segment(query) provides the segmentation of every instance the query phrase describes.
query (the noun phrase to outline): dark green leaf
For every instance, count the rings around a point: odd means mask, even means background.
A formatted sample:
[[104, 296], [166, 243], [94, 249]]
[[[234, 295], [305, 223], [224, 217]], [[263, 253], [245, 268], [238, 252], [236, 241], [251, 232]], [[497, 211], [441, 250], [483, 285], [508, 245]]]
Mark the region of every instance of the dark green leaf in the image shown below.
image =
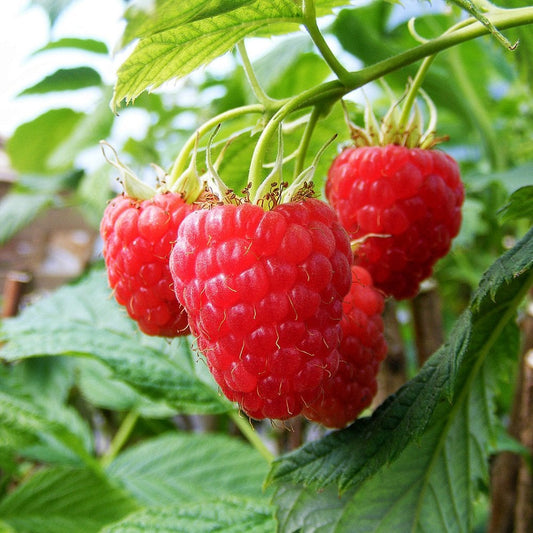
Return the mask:
[[533, 186], [530, 185], [519, 189], [510, 196], [509, 201], [499, 212], [503, 221], [516, 220], [516, 219], [525, 218], [533, 221]]
[[206, 533], [216, 531], [222, 533], [274, 533], [276, 529], [272, 508], [262, 502], [247, 498], [237, 498], [221, 497], [221, 498], [193, 504], [165, 507], [149, 508], [130, 515], [122, 521], [104, 529], [101, 533], [147, 533], [155, 531], [162, 533]]
[[20, 485], [0, 503], [0, 520], [10, 525], [17, 531], [28, 533], [84, 533], [98, 532], [102, 526], [117, 521], [138, 508], [136, 502], [127, 494], [114, 486], [104, 478], [87, 470], [64, 468], [54, 468], [39, 471], [26, 482]]
[[70, 48], [101, 54], [108, 54], [109, 52], [107, 45], [101, 41], [96, 40], [70, 37], [62, 38], [56, 41], [52, 41], [48, 43], [34, 52], [35, 54], [50, 50]]
[[128, 318], [125, 310], [115, 302], [107, 285], [106, 275], [103, 270], [97, 269], [75, 285], [63, 287], [51, 296], [41, 300], [15, 318], [3, 321], [1, 334], [7, 342], [0, 351], [0, 357], [11, 360], [44, 355], [78, 355], [94, 357], [102, 362], [112, 370], [113, 378], [124, 381], [138, 390], [158, 400], [163, 400], [181, 412], [200, 413], [228, 411], [233, 407], [219, 395], [213, 380], [206, 381], [201, 373], [202, 365], [196, 363], [187, 339], [178, 339], [170, 345], [165, 339], [149, 337], [140, 333], [135, 322]]
[[69, 108], [62, 108], [48, 111], [31, 121], [20, 125], [15, 131], [6, 144], [6, 149], [13, 168], [18, 172], [25, 173], [45, 174], [54, 171], [48, 164], [48, 159], [55, 149], [68, 138], [84, 115]]
[[89, 67], [76, 67], [78, 68], [60, 69], [45, 78], [36, 84], [22, 91], [19, 96], [54, 92], [76, 90], [89, 87], [101, 85], [102, 80], [98, 72]]
[[[346, 430], [335, 432], [274, 462], [268, 481], [282, 484], [281, 491], [286, 491], [285, 483], [301, 483], [318, 488], [332, 485], [343, 491], [354, 491], [341, 511], [335, 509], [327, 519], [339, 524], [330, 531], [345, 531], [348, 524], [357, 524], [355, 531], [427, 530], [454, 531], [470, 530], [473, 511], [472, 504], [479, 489], [479, 482], [487, 478], [487, 456], [495, 444], [498, 426], [494, 414], [494, 394], [514, 363], [519, 345], [517, 327], [513, 320], [517, 307], [533, 283], [533, 229], [515, 247], [503, 256], [487, 271], [471, 304], [450, 334], [451, 341], [434, 354], [416, 377], [380, 406], [371, 417], [358, 420]], [[293, 519], [295, 514], [302, 513], [299, 522], [314, 511], [315, 503], [279, 511]], [[283, 500], [277, 504], [292, 504]]]
[[268, 465], [258, 452], [242, 441], [224, 435], [212, 434], [166, 434], [129, 449], [122, 453], [108, 468], [108, 473], [111, 478], [115, 479], [141, 502], [149, 506], [158, 505], [168, 505], [179, 502], [185, 503], [205, 500], [222, 494], [238, 496], [262, 497], [261, 485], [267, 473]]

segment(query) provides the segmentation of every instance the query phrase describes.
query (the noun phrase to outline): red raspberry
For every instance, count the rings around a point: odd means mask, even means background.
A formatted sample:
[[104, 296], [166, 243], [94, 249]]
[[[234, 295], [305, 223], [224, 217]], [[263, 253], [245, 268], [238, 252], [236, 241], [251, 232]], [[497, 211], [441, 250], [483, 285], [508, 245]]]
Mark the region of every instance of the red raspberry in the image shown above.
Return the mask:
[[177, 242], [171, 254], [170, 265], [177, 297], [188, 312], [190, 327], [218, 384], [229, 399], [238, 402], [243, 411], [253, 418], [287, 419], [300, 413], [304, 405], [316, 397], [325, 381], [337, 371], [339, 355], [337, 350], [341, 332], [342, 300], [350, 286], [350, 267], [352, 259], [348, 236], [338, 221], [334, 211], [325, 203], [315, 199], [278, 205], [268, 212], [255, 204], [221, 205], [192, 213], [180, 226]]
[[355, 419], [371, 402], [377, 391], [377, 383], [376, 378], [380, 364], [387, 352], [383, 331], [384, 327], [381, 315], [384, 307], [384, 297], [373, 285], [371, 277], [366, 269], [353, 265], [352, 270], [352, 287], [343, 302], [342, 339], [339, 350], [340, 358], [339, 369], [335, 376], [324, 384], [322, 394], [312, 403], [303, 409], [302, 414], [309, 419], [320, 423], [328, 427], [342, 428]]
[[461, 208], [464, 198], [464, 190], [460, 177], [457, 163], [448, 155], [440, 151], [391, 145], [383, 146], [348, 147], [336, 158], [330, 168], [326, 185], [326, 196], [337, 212], [342, 223], [353, 239], [362, 239], [355, 252], [355, 263], [368, 268], [377, 287], [398, 299], [411, 298], [417, 293], [420, 282], [431, 275], [434, 264], [449, 251], [452, 239], [459, 231], [461, 220]]
[[192, 206], [184, 202], [181, 195], [173, 193], [156, 194], [150, 200], [138, 201], [125, 196], [118, 196], [109, 203], [104, 213], [100, 227], [100, 232], [104, 242], [103, 254], [106, 263], [109, 283], [119, 304], [125, 306], [129, 314], [138, 324], [141, 330], [146, 334], [170, 337], [185, 335], [189, 333], [186, 313], [176, 299], [173, 291], [168, 262], [171, 249], [176, 238], [178, 228], [185, 216], [193, 210]]

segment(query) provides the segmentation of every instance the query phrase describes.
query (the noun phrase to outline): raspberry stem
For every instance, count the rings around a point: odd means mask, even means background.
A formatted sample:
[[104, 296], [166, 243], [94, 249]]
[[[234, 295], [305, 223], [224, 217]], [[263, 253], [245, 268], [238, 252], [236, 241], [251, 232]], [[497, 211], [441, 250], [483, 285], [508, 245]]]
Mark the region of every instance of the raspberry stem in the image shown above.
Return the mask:
[[139, 417], [139, 413], [133, 409], [126, 415], [116, 433], [106, 453], [101, 457], [100, 462], [101, 466], [105, 468], [111, 464], [127, 441], [135, 426]]
[[339, 61], [328, 45], [317, 25], [316, 18], [316, 13], [314, 0], [303, 0], [303, 7], [304, 25], [314, 43], [317, 47], [325, 61], [341, 82], [343, 82], [344, 78], [348, 75], [348, 71]]
[[294, 171], [294, 179], [304, 170], [305, 159], [315, 127], [321, 114], [321, 108], [318, 106], [314, 106], [305, 129], [298, 148]]
[[275, 458], [271, 451], [266, 446], [257, 433], [250, 420], [246, 420], [240, 412], [236, 411], [232, 411], [229, 413], [231, 418], [241, 432], [255, 449], [266, 459], [268, 463], [271, 463]]
[[207, 133], [219, 124], [223, 122], [237, 117], [242, 115], [254, 113], [265, 113], [265, 106], [261, 104], [250, 104], [252, 105], [243, 106], [228, 110], [212, 118], [204, 123], [188, 138], [177, 157], [174, 163], [167, 181], [169, 189], [173, 187], [172, 186], [184, 171], [186, 170], [189, 157], [194, 148], [198, 138], [199, 138]]
[[256, 75], [246, 49], [244, 39], [237, 44], [237, 48], [242, 60], [244, 70], [246, 74], [249, 83], [256, 98], [257, 98], [258, 102], [262, 104], [266, 110], [275, 108], [278, 105], [279, 101], [268, 96], [262, 87]]

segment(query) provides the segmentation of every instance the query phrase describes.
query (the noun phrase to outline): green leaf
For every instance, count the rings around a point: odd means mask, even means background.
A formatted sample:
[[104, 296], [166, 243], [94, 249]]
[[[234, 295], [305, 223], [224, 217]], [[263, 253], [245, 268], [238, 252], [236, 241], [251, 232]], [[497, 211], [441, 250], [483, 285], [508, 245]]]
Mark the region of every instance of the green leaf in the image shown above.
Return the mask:
[[[0, 439], [3, 445], [13, 448], [24, 448], [31, 445], [47, 443], [49, 452], [53, 447], [56, 458], [58, 450], [61, 461], [66, 456], [60, 449], [61, 447], [70, 451], [68, 460], [73, 462], [82, 461], [96, 470], [100, 469], [88, 451], [86, 442], [82, 441], [89, 438], [87, 428], [82, 428], [81, 422], [74, 412], [58, 406], [49, 409], [26, 399], [18, 398], [12, 394], [0, 391]], [[54, 442], [50, 444], [51, 439], [63, 446], [57, 447]], [[72, 431], [82, 432], [82, 438], [77, 434]]]
[[153, 531], [161, 533], [176, 533], [180, 532], [197, 533], [205, 533], [215, 531], [222, 533], [274, 533], [276, 529], [272, 508], [262, 502], [247, 498], [232, 498], [226, 497], [188, 505], [151, 508], [134, 513], [118, 523], [104, 528], [101, 533], [147, 533]]
[[81, 89], [89, 87], [101, 85], [102, 80], [98, 72], [89, 67], [76, 67], [78, 68], [60, 69], [45, 78], [36, 84], [22, 91], [18, 96], [41, 94], [52, 92], [68, 91]]
[[115, 109], [124, 98], [127, 103], [131, 102], [145, 90], [157, 88], [167, 81], [182, 77], [230, 50], [236, 43], [246, 36], [253, 34], [256, 30], [281, 22], [285, 23], [289, 22], [297, 24], [301, 21], [301, 11], [291, 0], [279, 0], [273, 1], [257, 0], [251, 5], [245, 5], [236, 9], [206, 18], [184, 22], [180, 19], [179, 23], [141, 39], [132, 53], [119, 68], [113, 103]]
[[6, 149], [13, 169], [21, 173], [30, 173], [43, 174], [55, 171], [48, 164], [48, 159], [53, 152], [72, 132], [84, 115], [69, 108], [62, 108], [48, 111], [29, 122], [20, 125], [6, 143]]
[[78, 379], [77, 383], [83, 396], [91, 405], [115, 411], [135, 411], [148, 418], [167, 418], [176, 414], [176, 410], [172, 408], [163, 401], [152, 401], [135, 390], [124, 382], [112, 378], [112, 371], [106, 366], [95, 359], [80, 359], [76, 367]]
[[66, 37], [58, 40], [49, 42], [44, 46], [35, 51], [34, 55], [45, 51], [52, 50], [70, 48], [101, 54], [108, 54], [109, 52], [107, 45], [102, 41], [91, 39], [86, 39], [71, 37]]
[[159, 401], [163, 400], [176, 409], [188, 413], [208, 413], [225, 412], [232, 409], [232, 405], [219, 394], [213, 380], [208, 381], [201, 373], [202, 364], [197, 365], [187, 339], [178, 339], [170, 345], [166, 339], [149, 337], [139, 331], [135, 322], [127, 317], [126, 311], [115, 302], [107, 285], [105, 270], [96, 269], [77, 284], [63, 287], [51, 296], [43, 299], [25, 310], [18, 317], [3, 321], [0, 334], [7, 342], [0, 351], [0, 357], [11, 361], [23, 358], [45, 355], [71, 355], [95, 357], [112, 370], [114, 378], [125, 382], [146, 395]]
[[284, 497], [295, 483], [317, 488], [334, 487], [348, 495], [343, 508], [332, 507], [328, 491], [324, 494], [327, 522], [337, 524], [328, 531], [345, 531], [349, 524], [357, 524], [355, 531], [470, 531], [474, 504], [480, 481], [488, 481], [487, 456], [496, 443], [498, 425], [494, 413], [494, 395], [514, 364], [519, 346], [518, 329], [513, 319], [518, 306], [533, 283], [533, 228], [514, 248], [500, 258], [485, 274], [468, 310], [461, 316], [450, 334], [451, 341], [433, 355], [415, 378], [382, 404], [371, 417], [361, 419], [345, 430], [334, 432], [274, 462], [268, 480], [281, 486], [276, 501], [281, 508], [280, 515], [302, 522], [320, 506], [321, 493], [316, 493], [317, 503], [301, 504], [306, 495], [294, 488], [291, 498]]
[[37, 217], [44, 209], [53, 204], [55, 195], [51, 194], [40, 194], [20, 192], [9, 192], [0, 199], [0, 245], [5, 243], [19, 231]]
[[117, 521], [138, 508], [136, 502], [122, 490], [113, 486], [108, 480], [87, 470], [62, 467], [42, 470], [33, 475], [28, 481], [20, 485], [0, 503], [0, 519], [11, 526], [17, 531], [28, 533], [90, 533], [99, 531], [102, 526]]
[[509, 201], [499, 212], [500, 215], [503, 222], [524, 218], [533, 220], [533, 186], [529, 185], [521, 188], [516, 191], [510, 196]]
[[252, 4], [256, 0], [200, 0], [185, 2], [176, 2], [172, 0], [156, 0], [155, 5], [134, 4], [127, 9], [124, 16], [127, 22], [126, 28], [122, 37], [121, 46], [126, 45], [135, 39], [149, 36], [171, 28], [230, 12], [240, 7]]
[[268, 470], [268, 465], [258, 452], [243, 441], [220, 434], [192, 434], [188, 433], [163, 435], [126, 450], [111, 464], [107, 471], [109, 476], [116, 480], [140, 501], [148, 506], [165, 505], [180, 502], [185, 503], [205, 500], [219, 495], [248, 496], [260, 499], [263, 495], [261, 486]]

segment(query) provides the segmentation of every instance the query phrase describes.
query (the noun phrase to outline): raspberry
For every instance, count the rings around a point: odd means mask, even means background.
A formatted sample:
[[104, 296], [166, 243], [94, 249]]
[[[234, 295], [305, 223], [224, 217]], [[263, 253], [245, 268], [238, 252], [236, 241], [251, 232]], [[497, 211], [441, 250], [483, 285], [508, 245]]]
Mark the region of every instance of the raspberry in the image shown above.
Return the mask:
[[352, 270], [352, 286], [349, 293], [343, 300], [342, 339], [339, 349], [340, 359], [338, 373], [324, 384], [322, 394], [313, 402], [302, 410], [302, 414], [309, 419], [333, 428], [342, 428], [355, 419], [371, 402], [377, 391], [377, 383], [376, 378], [380, 364], [387, 352], [383, 331], [384, 327], [381, 316], [384, 306], [384, 296], [374, 288], [370, 274], [364, 268], [353, 265]]
[[175, 240], [178, 228], [185, 216], [192, 211], [192, 206], [185, 203], [180, 195], [174, 193], [157, 194], [149, 200], [138, 201], [125, 196], [118, 196], [109, 203], [104, 213], [100, 227], [100, 232], [104, 242], [103, 252], [108, 274], [108, 280], [118, 303], [125, 306], [130, 317], [136, 321], [143, 332], [149, 335], [173, 337], [189, 334], [186, 312], [175, 298], [168, 262], [171, 249]]
[[461, 221], [461, 208], [464, 198], [464, 190], [460, 177], [457, 163], [448, 155], [440, 151], [392, 145], [384, 146], [347, 147], [334, 161], [330, 167], [326, 184], [326, 195], [352, 239], [361, 240], [355, 251], [355, 263], [368, 269], [372, 276], [375, 286], [398, 299], [410, 298], [416, 295], [420, 282], [431, 275], [433, 267], [437, 260], [447, 254], [451, 246], [451, 241], [458, 233]]
[[328, 378], [337, 371], [339, 356], [337, 349], [341, 333], [342, 301], [350, 286], [350, 267], [352, 259], [348, 236], [327, 204], [314, 198], [276, 206], [270, 212], [252, 203], [217, 205], [208, 210], [197, 210], [185, 219], [179, 229], [177, 242], [171, 254], [170, 265], [177, 297], [187, 311], [191, 329], [215, 379], [225, 395], [252, 418], [287, 419], [300, 413], [304, 405], [315, 398]]

